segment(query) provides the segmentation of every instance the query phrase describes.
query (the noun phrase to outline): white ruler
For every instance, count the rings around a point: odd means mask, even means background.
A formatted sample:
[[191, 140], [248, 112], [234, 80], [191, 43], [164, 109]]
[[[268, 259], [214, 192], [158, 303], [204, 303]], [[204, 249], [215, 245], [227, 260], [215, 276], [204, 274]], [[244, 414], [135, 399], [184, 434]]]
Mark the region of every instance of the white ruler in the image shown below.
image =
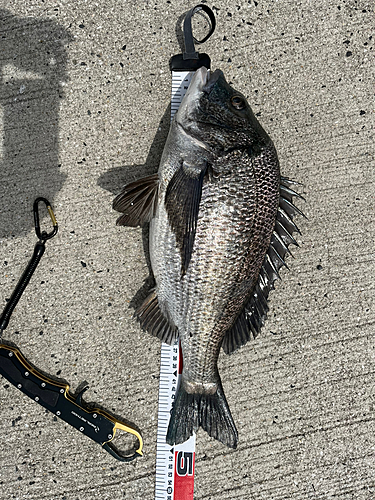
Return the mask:
[[191, 81], [195, 71], [172, 71], [172, 84], [171, 107], [171, 120], [172, 120], [182, 101], [182, 100], [186, 93]]
[[[159, 392], [157, 444], [155, 500], [193, 500], [194, 486], [195, 451], [195, 434], [184, 443], [172, 447], [166, 443], [166, 436], [170, 418], [171, 407], [178, 389], [179, 379], [182, 369], [182, 365], [178, 339], [173, 346], [163, 343], [161, 350], [161, 358]], [[194, 71], [172, 71], [171, 120], [178, 109], [191, 81]]]

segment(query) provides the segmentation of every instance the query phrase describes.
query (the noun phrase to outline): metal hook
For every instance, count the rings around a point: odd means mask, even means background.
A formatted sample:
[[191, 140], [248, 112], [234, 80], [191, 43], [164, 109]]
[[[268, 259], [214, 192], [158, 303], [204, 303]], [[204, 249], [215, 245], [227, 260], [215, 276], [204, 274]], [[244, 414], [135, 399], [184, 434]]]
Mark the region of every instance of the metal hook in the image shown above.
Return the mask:
[[[34, 216], [35, 230], [37, 236], [41, 241], [45, 241], [52, 238], [57, 234], [58, 228], [58, 224], [53, 211], [51, 205], [47, 199], [42, 197], [38, 197], [34, 202], [33, 207]], [[39, 208], [38, 206], [40, 202], [44, 203], [49, 213], [53, 225], [53, 229], [49, 234], [45, 231], [41, 232], [40, 230], [39, 213]]]
[[128, 453], [121, 450], [114, 445], [112, 441], [107, 442], [103, 444], [103, 448], [114, 457], [118, 460], [125, 462], [129, 462], [139, 457], [143, 456], [143, 440], [141, 435], [138, 431], [119, 422], [116, 422], [114, 429], [114, 433], [116, 433], [116, 430], [122, 430], [128, 433], [132, 434], [137, 438], [138, 442], [138, 449], [132, 452], [129, 450], [130, 456]]

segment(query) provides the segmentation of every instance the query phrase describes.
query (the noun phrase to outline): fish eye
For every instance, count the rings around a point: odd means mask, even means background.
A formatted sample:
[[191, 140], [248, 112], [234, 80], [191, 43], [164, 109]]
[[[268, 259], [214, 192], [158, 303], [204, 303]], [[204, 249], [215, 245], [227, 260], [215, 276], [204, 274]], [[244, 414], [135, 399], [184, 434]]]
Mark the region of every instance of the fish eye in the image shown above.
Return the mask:
[[244, 109], [245, 107], [245, 102], [243, 98], [239, 96], [236, 95], [231, 98], [231, 103], [233, 106], [235, 108], [239, 110]]

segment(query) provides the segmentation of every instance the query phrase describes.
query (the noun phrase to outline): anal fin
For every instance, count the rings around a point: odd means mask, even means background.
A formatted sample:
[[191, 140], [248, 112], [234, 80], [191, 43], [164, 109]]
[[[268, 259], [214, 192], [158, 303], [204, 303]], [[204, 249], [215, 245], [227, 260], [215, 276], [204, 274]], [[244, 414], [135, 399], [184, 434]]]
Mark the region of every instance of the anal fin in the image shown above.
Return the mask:
[[159, 338], [163, 342], [172, 345], [178, 337], [178, 328], [168, 320], [163, 313], [160, 308], [155, 290], [153, 290], [138, 309], [135, 311], [135, 315], [137, 316], [142, 328], [146, 330], [151, 334]]

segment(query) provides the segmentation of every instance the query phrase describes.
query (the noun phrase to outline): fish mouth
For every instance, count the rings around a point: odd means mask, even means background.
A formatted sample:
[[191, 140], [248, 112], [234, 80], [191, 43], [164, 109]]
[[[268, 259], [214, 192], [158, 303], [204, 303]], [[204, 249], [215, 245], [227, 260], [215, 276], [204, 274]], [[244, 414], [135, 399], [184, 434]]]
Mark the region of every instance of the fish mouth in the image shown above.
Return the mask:
[[205, 67], [202, 67], [197, 70], [194, 76], [194, 80], [190, 83], [192, 88], [196, 88], [198, 92], [203, 92], [209, 94], [212, 90], [219, 78], [222, 77], [224, 78], [224, 75], [222, 71], [218, 69], [213, 72]]
[[197, 129], [197, 118], [202, 112], [200, 103], [202, 96], [211, 94], [210, 93], [221, 76], [225, 80], [223, 72], [218, 69], [212, 72], [202, 65], [195, 73], [187, 91], [175, 116], [175, 122], [180, 129], [181, 132], [192, 140], [201, 148], [207, 151], [212, 152], [210, 147], [201, 140], [201, 135]]
[[205, 81], [203, 86], [201, 90], [209, 95], [219, 78], [221, 77], [225, 78], [223, 72], [219, 69], [217, 69], [213, 72], [209, 72], [211, 71], [206, 70], [206, 74], [204, 75], [204, 79]]

